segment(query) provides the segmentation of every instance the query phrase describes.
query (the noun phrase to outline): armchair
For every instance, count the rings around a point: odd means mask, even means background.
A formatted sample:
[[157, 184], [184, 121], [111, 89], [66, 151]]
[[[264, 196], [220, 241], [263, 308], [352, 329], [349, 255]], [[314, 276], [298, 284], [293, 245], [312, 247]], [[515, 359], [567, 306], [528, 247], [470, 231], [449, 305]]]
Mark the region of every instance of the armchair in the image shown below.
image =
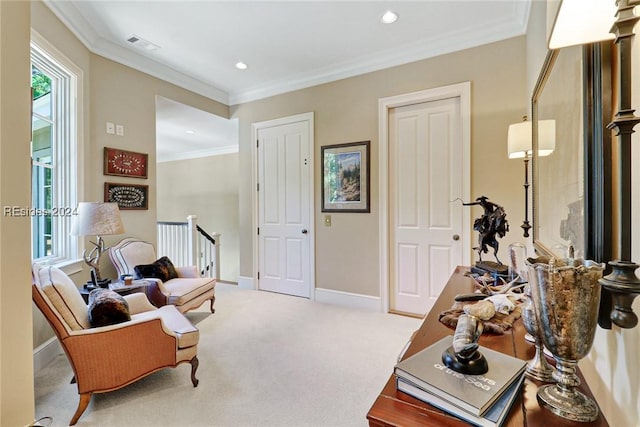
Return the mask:
[[[146, 279], [153, 283], [146, 288], [147, 297], [155, 306], [163, 306], [169, 304], [174, 305], [182, 313], [200, 307], [205, 301], [210, 300], [210, 309], [211, 313], [215, 312], [214, 308], [216, 279], [201, 277], [195, 266], [188, 266], [184, 267], [175, 267], [178, 277], [164, 282], [159, 279]], [[157, 259], [155, 249], [151, 243], [132, 238], [126, 238], [109, 249], [109, 256], [119, 276], [126, 274], [136, 276], [135, 267], [139, 265], [146, 265], [154, 263]]]
[[186, 362], [191, 364], [191, 381], [195, 388], [199, 383], [195, 375], [198, 367], [197, 348], [200, 332], [172, 305], [157, 308], [151, 305], [144, 294], [139, 293], [126, 296], [132, 320], [112, 325], [92, 328], [89, 319], [88, 308], [72, 280], [58, 268], [34, 264], [32, 270], [33, 274], [32, 299], [52, 327], [71, 365], [80, 398], [78, 406], [69, 424], [74, 426], [88, 406], [93, 394], [111, 391], [121, 388], [163, 368], [176, 366]]

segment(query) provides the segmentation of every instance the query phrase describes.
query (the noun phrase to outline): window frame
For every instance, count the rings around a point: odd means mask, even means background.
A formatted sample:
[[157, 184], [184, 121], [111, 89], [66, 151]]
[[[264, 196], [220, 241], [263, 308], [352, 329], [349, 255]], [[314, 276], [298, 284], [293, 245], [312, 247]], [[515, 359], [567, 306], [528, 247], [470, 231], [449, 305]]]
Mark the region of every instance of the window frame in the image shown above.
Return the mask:
[[[52, 79], [52, 91], [58, 92], [52, 96], [52, 117], [55, 121], [53, 133], [54, 134], [51, 153], [53, 174], [52, 179], [53, 193], [52, 208], [64, 208], [62, 212], [74, 211], [78, 204], [80, 194], [83, 194], [84, 171], [83, 164], [83, 98], [82, 94], [83, 82], [83, 71], [39, 34], [32, 28], [30, 51], [31, 64]], [[71, 236], [72, 216], [54, 215], [52, 219], [52, 254], [32, 261], [44, 262], [65, 268], [68, 273], [80, 271], [83, 265], [80, 253], [81, 242], [79, 237]], [[32, 235], [32, 245], [35, 240]], [[34, 216], [31, 221], [37, 220]]]

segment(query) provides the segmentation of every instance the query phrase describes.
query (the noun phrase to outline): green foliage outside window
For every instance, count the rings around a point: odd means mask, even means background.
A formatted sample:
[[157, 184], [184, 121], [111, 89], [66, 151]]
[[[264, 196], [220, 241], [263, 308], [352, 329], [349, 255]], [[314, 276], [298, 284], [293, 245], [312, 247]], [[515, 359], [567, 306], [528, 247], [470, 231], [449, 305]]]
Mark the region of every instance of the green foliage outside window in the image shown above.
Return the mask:
[[32, 67], [31, 85], [33, 89], [33, 100], [37, 99], [51, 91], [51, 79], [35, 67]]

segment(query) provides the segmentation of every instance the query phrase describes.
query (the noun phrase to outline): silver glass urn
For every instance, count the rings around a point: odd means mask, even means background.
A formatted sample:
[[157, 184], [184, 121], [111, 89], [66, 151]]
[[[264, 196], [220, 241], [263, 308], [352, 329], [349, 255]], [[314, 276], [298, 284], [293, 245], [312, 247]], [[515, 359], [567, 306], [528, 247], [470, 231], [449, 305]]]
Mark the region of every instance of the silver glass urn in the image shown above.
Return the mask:
[[553, 375], [556, 384], [545, 385], [538, 389], [537, 398], [541, 406], [564, 418], [581, 422], [590, 422], [598, 417], [598, 407], [594, 401], [577, 390], [580, 381], [576, 373], [576, 366], [579, 360], [587, 355], [593, 343], [597, 323], [600, 294], [600, 287], [598, 280], [602, 277], [604, 265], [592, 261], [572, 259], [539, 258], [527, 260], [532, 298], [543, 343], [553, 355], [556, 362], [556, 370]]
[[543, 344], [541, 331], [539, 327], [534, 305], [531, 297], [530, 284], [524, 287], [524, 294], [526, 295], [526, 299], [522, 306], [522, 317], [524, 326], [527, 332], [533, 337], [534, 343], [536, 349], [534, 357], [528, 363], [524, 374], [531, 378], [543, 382], [552, 382], [553, 367], [547, 361], [544, 355], [543, 348]]

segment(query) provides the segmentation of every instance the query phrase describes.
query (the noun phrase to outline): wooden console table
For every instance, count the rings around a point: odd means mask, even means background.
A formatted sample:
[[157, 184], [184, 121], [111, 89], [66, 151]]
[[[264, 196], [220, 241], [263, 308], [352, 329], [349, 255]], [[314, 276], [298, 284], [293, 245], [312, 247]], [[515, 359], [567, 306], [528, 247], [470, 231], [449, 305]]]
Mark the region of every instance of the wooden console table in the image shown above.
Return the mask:
[[[392, 374], [382, 391], [367, 414], [370, 426], [464, 426], [468, 424], [428, 404], [396, 390], [395, 376]], [[430, 345], [445, 336], [452, 335], [454, 331], [440, 323], [438, 319], [440, 313], [451, 307], [457, 294], [472, 292], [474, 288], [474, 280], [464, 275], [468, 268], [464, 267], [457, 267], [428, 315], [421, 326], [416, 332], [403, 357], [405, 359]], [[521, 397], [516, 400], [504, 425], [513, 427], [550, 426], [573, 426], [578, 427], [609, 426], [601, 411], [598, 420], [590, 423], [573, 422], [562, 418], [539, 406], [536, 397], [537, 387], [543, 384], [526, 378]], [[479, 342], [483, 346], [526, 360], [531, 359], [535, 353], [535, 347], [524, 340], [526, 332], [521, 320], [516, 321], [513, 327], [503, 335], [482, 335]], [[593, 396], [582, 374], [578, 371], [581, 382], [580, 390], [588, 396]]]

